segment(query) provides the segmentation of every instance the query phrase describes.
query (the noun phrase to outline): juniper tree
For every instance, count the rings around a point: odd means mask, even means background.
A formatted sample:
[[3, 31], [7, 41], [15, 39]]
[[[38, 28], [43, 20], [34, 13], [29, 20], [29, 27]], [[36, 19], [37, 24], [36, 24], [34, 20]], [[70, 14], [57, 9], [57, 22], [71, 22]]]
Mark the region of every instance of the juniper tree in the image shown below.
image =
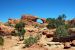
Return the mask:
[[24, 39], [24, 33], [26, 32], [24, 28], [25, 27], [25, 23], [21, 22], [20, 22], [16, 24], [15, 27], [18, 32], [19, 39], [22, 40]]

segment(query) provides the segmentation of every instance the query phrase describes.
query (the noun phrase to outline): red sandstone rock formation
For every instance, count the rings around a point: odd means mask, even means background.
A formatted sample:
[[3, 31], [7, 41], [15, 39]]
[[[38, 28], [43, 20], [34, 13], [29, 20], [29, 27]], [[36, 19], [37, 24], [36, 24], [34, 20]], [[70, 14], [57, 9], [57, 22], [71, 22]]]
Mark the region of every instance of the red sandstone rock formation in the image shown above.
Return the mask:
[[69, 21], [69, 24], [74, 25], [75, 23], [75, 19], [71, 19], [73, 20]]
[[10, 27], [9, 26], [1, 25], [0, 25], [0, 35], [11, 35], [11, 32], [15, 29]]
[[25, 20], [29, 21], [30, 20], [36, 22], [37, 19], [39, 19], [35, 16], [29, 15], [24, 15], [20, 18], [23, 20]]
[[75, 40], [74, 41], [73, 39], [72, 44], [75, 45]]
[[8, 23], [13, 24], [19, 23], [21, 21], [17, 19], [10, 19], [12, 18], [8, 19]]
[[46, 19], [45, 18], [41, 18], [41, 20], [44, 22], [42, 23], [46, 23]]
[[8, 23], [13, 24], [14, 24], [14, 20], [12, 19], [8, 19]]
[[[23, 20], [27, 21], [31, 21], [36, 22], [38, 20], [36, 19], [40, 19], [38, 17], [30, 15], [24, 15], [20, 18]], [[41, 18], [41, 20], [44, 22], [42, 23], [46, 23], [46, 19], [45, 18]]]
[[45, 34], [47, 38], [53, 37], [54, 33], [55, 32], [49, 31], [45, 30], [47, 31], [43, 31], [42, 33], [44, 36]]
[[71, 44], [70, 42], [65, 42], [64, 45], [65, 48], [70, 48], [71, 47], [70, 43]]

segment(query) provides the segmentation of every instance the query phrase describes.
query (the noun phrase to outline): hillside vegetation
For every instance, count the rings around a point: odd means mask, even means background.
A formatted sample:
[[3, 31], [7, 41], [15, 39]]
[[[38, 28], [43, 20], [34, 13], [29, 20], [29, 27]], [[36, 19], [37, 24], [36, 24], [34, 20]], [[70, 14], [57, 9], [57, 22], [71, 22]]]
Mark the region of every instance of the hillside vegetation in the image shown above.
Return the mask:
[[[28, 15], [24, 15], [20, 18], [22, 19], [7, 19], [9, 20], [5, 23], [2, 23], [1, 21], [0, 26], [0, 48], [3, 50], [35, 50], [33, 49], [38, 50], [53, 50], [57, 49], [62, 50], [66, 50], [64, 49], [71, 50], [69, 49], [75, 50], [75, 19], [70, 20], [66, 20], [64, 19], [68, 17], [64, 14], [63, 14], [61, 15], [60, 15], [56, 18], [46, 18], [48, 19], [42, 18], [38, 18], [37, 16]], [[38, 23], [37, 20], [39, 19], [43, 22], [42, 23]]]

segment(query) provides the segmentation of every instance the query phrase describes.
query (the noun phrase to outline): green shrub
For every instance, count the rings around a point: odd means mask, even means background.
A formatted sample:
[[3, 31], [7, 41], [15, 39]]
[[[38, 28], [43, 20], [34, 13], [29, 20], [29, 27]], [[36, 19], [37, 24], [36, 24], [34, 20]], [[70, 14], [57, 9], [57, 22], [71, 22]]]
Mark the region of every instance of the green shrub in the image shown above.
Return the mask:
[[35, 43], [37, 43], [37, 38], [35, 37], [30, 36], [30, 37], [24, 40], [25, 47], [29, 47]]
[[50, 29], [56, 28], [54, 24], [55, 23], [50, 23], [46, 26], [49, 30]]
[[70, 36], [69, 35], [69, 34], [67, 30], [64, 25], [62, 26], [58, 26], [60, 27], [56, 28], [55, 37], [59, 39], [59, 38], [64, 37]]
[[20, 22], [16, 24], [15, 27], [17, 30], [21, 30], [20, 29], [25, 27], [25, 23], [21, 22]]
[[1, 36], [0, 38], [0, 45], [3, 45], [4, 44], [4, 40]]
[[62, 25], [65, 25], [64, 21], [54, 20], [56, 21], [54, 21], [50, 23], [48, 23], [47, 28], [49, 29], [56, 28]]
[[25, 27], [25, 23], [21, 22], [19, 24], [18, 22], [15, 26], [17, 32], [17, 36], [18, 35], [20, 40], [23, 40], [24, 39], [24, 35], [26, 31], [24, 28]]
[[52, 18], [47, 18], [46, 20], [48, 23], [48, 25], [46, 26], [48, 29], [55, 28], [55, 23], [56, 19]]
[[65, 25], [65, 19], [64, 21], [65, 15], [62, 15], [60, 16], [59, 17], [55, 19], [56, 18], [47, 18], [46, 20], [48, 23], [47, 28], [49, 29], [56, 28], [62, 25]]
[[66, 29], [70, 28], [72, 27], [68, 24], [66, 24], [64, 25]]
[[47, 18], [46, 21], [47, 23], [51, 23], [55, 21], [55, 18]]

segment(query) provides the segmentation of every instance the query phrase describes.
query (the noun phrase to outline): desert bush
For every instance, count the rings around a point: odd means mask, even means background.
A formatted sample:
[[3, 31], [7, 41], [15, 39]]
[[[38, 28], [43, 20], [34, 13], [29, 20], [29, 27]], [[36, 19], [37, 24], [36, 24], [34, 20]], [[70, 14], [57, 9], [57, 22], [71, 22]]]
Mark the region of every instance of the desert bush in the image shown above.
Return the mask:
[[64, 20], [66, 17], [66, 15], [64, 14], [60, 15], [59, 15], [57, 19], [61, 21], [65, 21]]
[[67, 16], [63, 15], [60, 15], [59, 17], [55, 19], [56, 18], [47, 18], [46, 20], [48, 23], [47, 28], [49, 29], [56, 28], [62, 25], [65, 25], [65, 20], [63, 19]]
[[24, 40], [25, 47], [29, 47], [38, 42], [36, 41], [39, 40], [35, 37], [30, 36], [30, 37]]
[[4, 44], [4, 40], [0, 35], [0, 45], [2, 46]]
[[64, 24], [65, 28], [67, 29], [71, 28], [70, 24]]
[[55, 18], [47, 18], [46, 21], [47, 23], [51, 23], [55, 21]]
[[21, 22], [20, 22], [16, 24], [15, 27], [17, 30], [21, 30], [20, 29], [25, 27], [25, 23]]
[[35, 28], [39, 27], [39, 24], [36, 24], [32, 26], [36, 27]]
[[15, 26], [16, 30], [18, 33], [17, 33], [19, 37], [20, 40], [23, 40], [24, 38], [24, 33], [27, 31], [23, 28], [25, 27], [25, 23], [21, 22], [19, 24], [18, 22]]
[[52, 18], [47, 18], [46, 20], [48, 23], [48, 25], [46, 26], [48, 29], [55, 28], [55, 23], [56, 19]]
[[20, 39], [24, 40], [24, 35], [26, 31], [23, 27], [19, 32], [18, 34], [20, 38]]
[[49, 29], [56, 28], [62, 25], [65, 25], [64, 21], [56, 20], [50, 23], [48, 23], [47, 28]]
[[59, 39], [59, 38], [63, 37], [61, 38], [69, 36], [68, 30], [64, 27], [66, 26], [58, 26], [60, 27], [56, 28], [56, 31], [54, 36]]
[[49, 29], [51, 29], [56, 28], [54, 23], [49, 23], [46, 27]]

